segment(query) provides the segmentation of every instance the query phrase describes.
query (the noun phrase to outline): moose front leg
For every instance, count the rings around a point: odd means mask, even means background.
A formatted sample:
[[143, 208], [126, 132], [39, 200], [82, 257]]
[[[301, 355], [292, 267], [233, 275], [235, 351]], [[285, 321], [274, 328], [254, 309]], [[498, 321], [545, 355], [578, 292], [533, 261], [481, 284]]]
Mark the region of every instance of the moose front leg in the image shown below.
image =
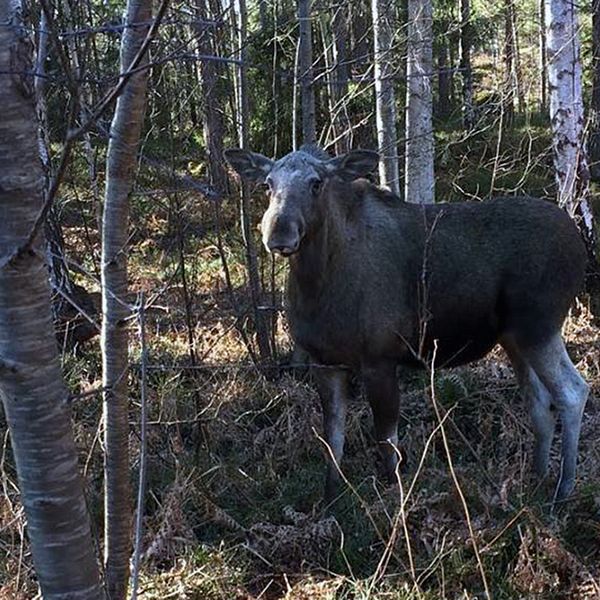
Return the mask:
[[372, 409], [376, 439], [377, 439], [385, 477], [391, 482], [396, 481], [396, 469], [398, 462], [398, 449], [399, 394], [396, 373], [396, 363], [386, 361], [362, 366], [362, 373], [366, 394]]
[[331, 503], [338, 495], [340, 479], [340, 466], [343, 455], [345, 431], [345, 424], [349, 390], [349, 374], [347, 370], [316, 366], [314, 374], [322, 404], [325, 441], [328, 445], [327, 454], [327, 470], [325, 488], [325, 503]]

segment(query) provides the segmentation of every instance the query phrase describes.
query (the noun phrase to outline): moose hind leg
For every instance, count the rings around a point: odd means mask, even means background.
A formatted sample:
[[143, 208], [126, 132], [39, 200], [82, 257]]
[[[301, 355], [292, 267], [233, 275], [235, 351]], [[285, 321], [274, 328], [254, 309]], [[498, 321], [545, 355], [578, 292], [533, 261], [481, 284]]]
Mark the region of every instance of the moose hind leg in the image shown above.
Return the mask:
[[323, 421], [325, 440], [328, 445], [327, 458], [327, 469], [325, 487], [325, 499], [328, 504], [335, 499], [339, 491], [340, 475], [340, 467], [344, 450], [345, 424], [349, 391], [349, 374], [346, 370], [323, 367], [316, 367], [314, 375], [322, 405], [323, 413]]
[[533, 461], [533, 468], [536, 475], [541, 479], [547, 477], [551, 449], [556, 423], [555, 412], [552, 405], [552, 397], [549, 392], [532, 369], [530, 369], [530, 378], [529, 391], [527, 395], [529, 406], [529, 410], [535, 438], [534, 442]]
[[557, 497], [562, 500], [572, 492], [575, 482], [578, 448], [583, 413], [589, 392], [589, 386], [576, 369], [568, 355], [561, 336], [557, 334], [545, 344], [527, 349], [526, 358], [543, 384], [548, 390], [552, 398], [552, 403], [559, 415], [562, 427], [561, 474]]
[[552, 397], [549, 391], [543, 384], [533, 369], [526, 361], [513, 342], [504, 341], [503, 344], [513, 367], [523, 399], [527, 402], [534, 433], [533, 470], [540, 479], [544, 478], [547, 474], [551, 448], [556, 424], [555, 413], [552, 406]]
[[375, 365], [363, 366], [362, 372], [366, 393], [373, 412], [374, 428], [385, 475], [388, 480], [394, 481], [398, 462], [398, 449], [399, 393], [397, 384], [396, 369], [395, 363], [389, 362], [383, 362]]

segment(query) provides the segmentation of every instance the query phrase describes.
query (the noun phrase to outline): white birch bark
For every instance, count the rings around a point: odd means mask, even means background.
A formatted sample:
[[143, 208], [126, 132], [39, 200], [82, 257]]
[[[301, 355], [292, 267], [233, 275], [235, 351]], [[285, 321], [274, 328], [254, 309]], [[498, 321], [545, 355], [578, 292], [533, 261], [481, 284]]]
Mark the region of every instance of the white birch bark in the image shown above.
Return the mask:
[[584, 111], [582, 95], [582, 70], [580, 56], [579, 27], [576, 6], [571, 0], [545, 0], [545, 20], [547, 27], [547, 62], [550, 98], [550, 116], [553, 135], [553, 143], [555, 174], [558, 188], [558, 203], [573, 216], [579, 214], [583, 220], [582, 229], [589, 240], [594, 240], [593, 220], [588, 198], [589, 186], [589, 172], [586, 152], [584, 145]]
[[[107, 170], [102, 235], [102, 259], [101, 263], [103, 320], [101, 336], [104, 388], [108, 390], [104, 395], [105, 487], [105, 562], [107, 589], [111, 600], [122, 600], [126, 596], [129, 573], [129, 560], [131, 544], [131, 503], [129, 461], [128, 390], [128, 319], [130, 312], [127, 302], [128, 289], [127, 254], [129, 212], [129, 197], [134, 179], [138, 147], [145, 111], [148, 70], [142, 69], [130, 78], [118, 100], [111, 125], [107, 161]], [[125, 20], [128, 24], [139, 23], [144, 24], [125, 28], [121, 44], [120, 70], [126, 71], [136, 55], [147, 34], [152, 16], [152, 2], [147, 0], [128, 0]], [[143, 67], [147, 62], [147, 56], [139, 64]]]
[[380, 184], [392, 190], [395, 194], [400, 194], [397, 140], [395, 97], [392, 76], [394, 70], [391, 63], [392, 29], [390, 21], [393, 5], [391, 0], [371, 0], [373, 26], [376, 116], [378, 147], [380, 158], [379, 166]]
[[419, 203], [432, 203], [434, 199], [434, 148], [432, 118], [433, 98], [431, 79], [432, 75], [432, 7], [431, 0], [408, 0], [407, 84], [406, 117], [405, 201]]
[[49, 282], [46, 268], [43, 236], [39, 235], [30, 248], [22, 248], [42, 207], [44, 184], [44, 174], [39, 150], [32, 73], [31, 43], [25, 30], [20, 27], [20, 1], [0, 0], [0, 74], [0, 153], [0, 392], [9, 428], [36, 574], [44, 599], [100, 599], [104, 597], [100, 582], [71, 425], [67, 390], [63, 382], [51, 315]]

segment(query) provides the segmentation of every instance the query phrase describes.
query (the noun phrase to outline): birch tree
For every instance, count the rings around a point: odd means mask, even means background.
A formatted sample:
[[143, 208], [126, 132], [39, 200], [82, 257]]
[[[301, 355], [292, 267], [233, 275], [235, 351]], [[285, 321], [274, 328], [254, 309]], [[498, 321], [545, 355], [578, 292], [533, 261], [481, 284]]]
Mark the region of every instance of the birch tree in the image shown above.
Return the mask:
[[378, 149], [380, 155], [379, 168], [380, 184], [389, 188], [396, 194], [400, 194], [399, 179], [399, 164], [397, 150], [396, 111], [394, 90], [392, 78], [393, 70], [391, 55], [392, 43], [392, 29], [390, 21], [392, 14], [392, 3], [388, 0], [371, 0], [373, 28], [376, 118]]
[[510, 125], [514, 119], [514, 107], [515, 93], [517, 98], [519, 111], [524, 113], [525, 105], [522, 83], [522, 75], [520, 65], [520, 57], [517, 26], [517, 16], [514, 0], [505, 0], [504, 5], [505, 38], [504, 45], [505, 77], [505, 88], [503, 97], [504, 105], [505, 124]]
[[301, 93], [302, 127], [302, 140], [304, 144], [316, 144], [316, 112], [312, 64], [313, 60], [312, 54], [311, 7], [311, 0], [297, 0], [297, 12], [299, 27], [297, 78], [300, 83]]
[[0, 104], [2, 108], [0, 119], [0, 325], [0, 392], [9, 429], [37, 578], [44, 598], [100, 599], [104, 597], [100, 582], [71, 425], [67, 391], [62, 378], [50, 307], [50, 291], [45, 258], [42, 221], [38, 218], [43, 204], [44, 174], [39, 150], [32, 73], [31, 44], [25, 29], [21, 27], [20, 1], [0, 0]]
[[592, 214], [588, 199], [589, 185], [589, 170], [584, 144], [584, 114], [582, 94], [582, 71], [580, 55], [579, 27], [576, 6], [571, 0], [545, 0], [545, 19], [547, 27], [547, 54], [550, 100], [550, 118], [553, 136], [553, 147], [555, 174], [558, 190], [558, 203], [573, 216], [578, 215], [581, 219], [580, 227], [587, 240], [589, 249], [593, 249], [594, 231]]
[[[111, 600], [120, 600], [126, 597], [129, 571], [131, 520], [130, 480], [128, 442], [128, 337], [127, 320], [131, 313], [127, 303], [128, 289], [127, 253], [129, 212], [129, 198], [134, 178], [138, 146], [144, 117], [148, 74], [146, 56], [139, 65], [143, 68], [130, 78], [118, 99], [111, 125], [107, 158], [105, 195], [102, 230], [102, 253], [101, 266], [103, 322], [101, 335], [104, 397], [105, 487], [105, 564], [107, 589]], [[120, 70], [125, 73], [136, 56], [147, 34], [152, 16], [152, 2], [145, 0], [128, 0], [125, 19], [129, 26], [124, 29], [121, 43]]]
[[406, 123], [405, 197], [407, 201], [421, 203], [432, 203], [434, 199], [434, 151], [432, 118], [433, 98], [431, 81], [432, 73], [432, 7], [431, 0], [408, 0], [407, 78]]

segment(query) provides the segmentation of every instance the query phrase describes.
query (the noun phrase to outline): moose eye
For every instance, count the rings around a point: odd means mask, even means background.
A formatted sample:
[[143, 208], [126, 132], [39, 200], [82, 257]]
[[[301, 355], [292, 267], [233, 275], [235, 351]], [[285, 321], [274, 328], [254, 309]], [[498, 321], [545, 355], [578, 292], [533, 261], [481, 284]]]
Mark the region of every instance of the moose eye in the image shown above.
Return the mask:
[[316, 196], [320, 193], [322, 185], [322, 180], [318, 179], [317, 179], [312, 182], [311, 187], [311, 191], [314, 196]]

